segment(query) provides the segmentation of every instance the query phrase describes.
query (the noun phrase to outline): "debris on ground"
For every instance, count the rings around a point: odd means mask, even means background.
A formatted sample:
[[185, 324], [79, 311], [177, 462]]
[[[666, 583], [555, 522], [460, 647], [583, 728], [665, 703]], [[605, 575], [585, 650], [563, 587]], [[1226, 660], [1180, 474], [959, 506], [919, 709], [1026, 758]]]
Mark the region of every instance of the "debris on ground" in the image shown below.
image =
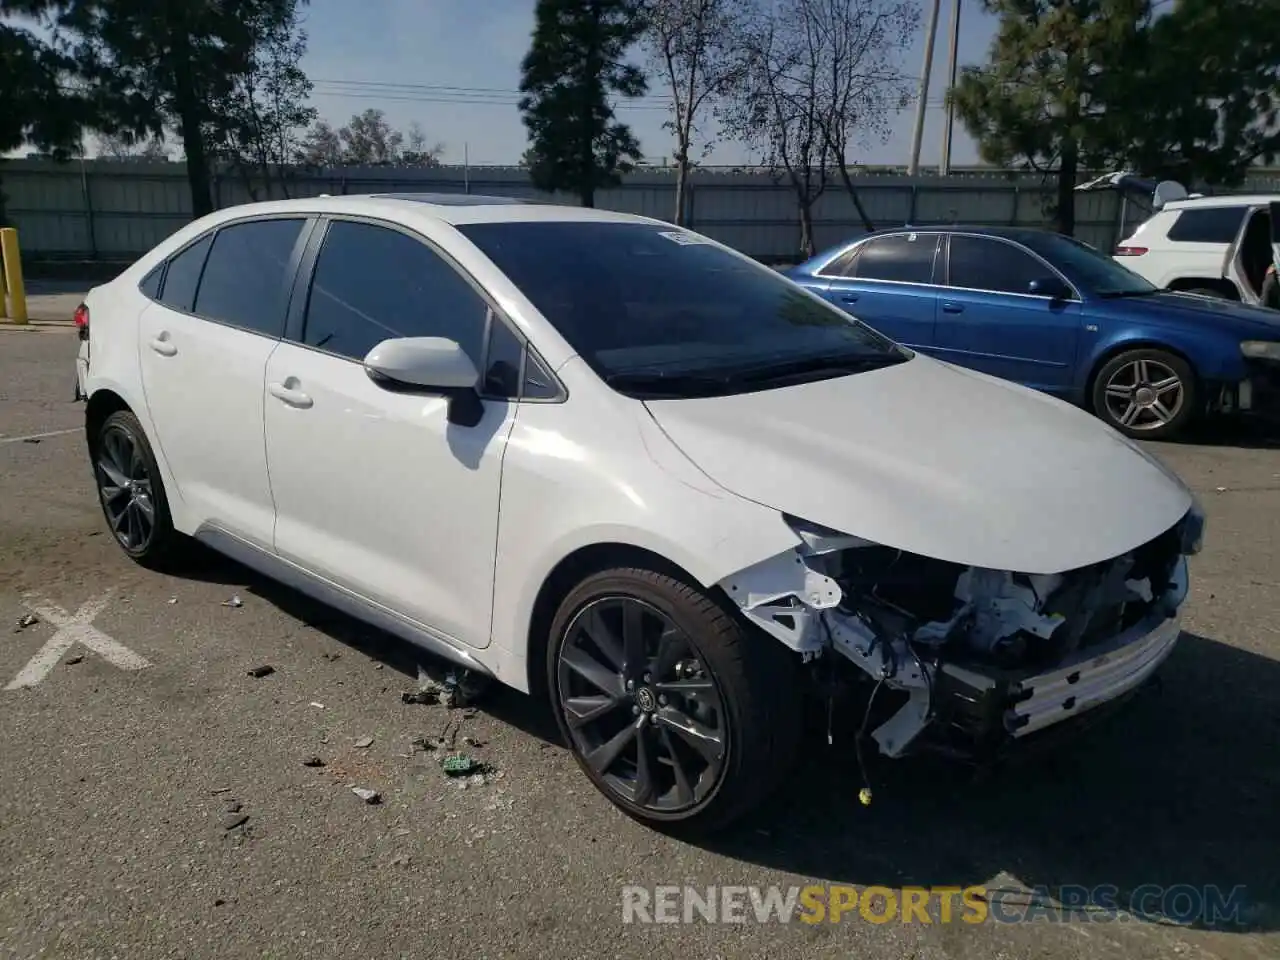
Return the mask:
[[374, 741], [374, 737], [369, 736], [358, 739], [354, 742], [353, 746], [358, 749], [365, 749], [371, 746]]
[[402, 702], [406, 704], [421, 704], [425, 705], [438, 704], [440, 701], [440, 693], [436, 690], [419, 690], [412, 692], [406, 692], [402, 693]]
[[239, 595], [234, 595], [226, 601], [223, 601], [221, 605], [225, 607], [235, 608], [239, 608], [243, 606], [243, 602]]
[[446, 775], [453, 777], [466, 776], [480, 771], [483, 766], [478, 760], [465, 753], [452, 753], [442, 759], [441, 766]]
[[233, 814], [240, 813], [242, 809], [242, 804], [234, 800], [230, 800], [227, 804], [224, 812], [228, 814]]
[[447, 692], [446, 706], [450, 709], [455, 709], [467, 707], [479, 699], [488, 688], [491, 679], [473, 671], [465, 669], [461, 671], [451, 671], [445, 678], [445, 688]]
[[274, 667], [267, 665], [260, 665], [247, 671], [248, 675], [255, 678], [262, 678], [273, 674], [275, 671]]
[[220, 822], [224, 831], [232, 831], [246, 823], [249, 818], [247, 814], [242, 813], [226, 814]]
[[320, 709], [325, 709], [325, 705], [322, 703], [313, 701], [308, 704], [312, 707]]
[[16, 630], [23, 630], [40, 623], [40, 619], [35, 614], [25, 614], [16, 621]]
[[40, 443], [42, 438], [34, 437], [23, 438], [23, 442], [27, 444], [31, 444], [35, 445]]
[[341, 654], [337, 652], [327, 652], [322, 654], [322, 658], [331, 662], [338, 660], [340, 658]]
[[416, 750], [420, 750], [424, 752], [429, 752], [434, 751], [437, 747], [437, 743], [425, 737], [418, 737], [411, 740], [411, 747]]
[[211, 789], [210, 793], [214, 795], [224, 794], [231, 792], [232, 788], [230, 787], [219, 787]]
[[84, 656], [78, 654], [68, 658], [65, 662], [66, 665], [71, 666], [79, 664], [84, 661]]
[[172, 597], [166, 602], [171, 605], [176, 605], [178, 601], [177, 597]]
[[407, 865], [411, 863], [411, 856], [407, 854], [401, 854], [392, 858], [390, 862], [391, 866]]
[[1227, 491], [1227, 487], [1223, 486], [1220, 486], [1216, 487], [1216, 492], [1220, 492], [1219, 493]]
[[377, 791], [370, 789], [356, 786], [351, 788], [353, 793], [367, 804], [374, 805], [381, 802], [381, 796]]
[[485, 746], [486, 742], [477, 738], [469, 736], [464, 736], [462, 741], [465, 746], [476, 748], [482, 748]]
[[317, 768], [325, 767], [325, 761], [317, 756], [312, 756], [305, 758], [302, 762], [303, 767]]

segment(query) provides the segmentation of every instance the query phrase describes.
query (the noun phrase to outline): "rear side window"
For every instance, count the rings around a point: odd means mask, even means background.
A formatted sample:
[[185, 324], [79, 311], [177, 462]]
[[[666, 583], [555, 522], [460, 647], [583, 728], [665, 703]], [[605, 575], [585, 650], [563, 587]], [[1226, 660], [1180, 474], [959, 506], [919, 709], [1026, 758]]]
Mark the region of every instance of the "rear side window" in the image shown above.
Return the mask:
[[170, 261], [166, 270], [160, 300], [166, 305], [180, 311], [192, 313], [197, 287], [212, 240], [211, 234], [189, 246]]
[[437, 336], [456, 340], [480, 370], [489, 305], [457, 270], [422, 241], [396, 230], [360, 222], [335, 221], [329, 226], [317, 263], [310, 293], [304, 332], [304, 344], [361, 361], [372, 347], [385, 339], [410, 336]]
[[877, 238], [864, 243], [860, 248], [852, 273], [858, 280], [881, 280], [927, 284], [933, 282], [934, 261], [939, 235], [910, 233]]
[[164, 264], [162, 263], [150, 271], [139, 284], [139, 289], [144, 295], [153, 300], [158, 299], [160, 295], [161, 281], [163, 276]]
[[852, 277], [860, 250], [858, 246], [851, 250], [841, 255], [831, 262], [820, 271], [820, 275], [825, 277], [840, 278]]
[[1227, 244], [1234, 242], [1247, 209], [1242, 206], [1185, 209], [1179, 212], [1167, 235], [1170, 241], [1181, 242]]
[[293, 251], [304, 222], [302, 218], [253, 221], [224, 227], [217, 232], [198, 289], [195, 311], [198, 315], [272, 337], [280, 336], [284, 326], [286, 288], [292, 277], [289, 269]]

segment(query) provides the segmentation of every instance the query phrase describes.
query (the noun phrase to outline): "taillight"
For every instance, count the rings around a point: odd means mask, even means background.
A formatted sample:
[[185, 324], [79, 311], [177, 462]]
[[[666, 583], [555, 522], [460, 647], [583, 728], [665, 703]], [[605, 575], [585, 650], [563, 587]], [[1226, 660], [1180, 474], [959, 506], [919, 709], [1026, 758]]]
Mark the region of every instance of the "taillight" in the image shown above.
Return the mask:
[[90, 316], [89, 311], [86, 305], [82, 303], [76, 308], [73, 318], [81, 340], [87, 340], [89, 333], [89, 324]]
[[1115, 256], [1140, 256], [1148, 253], [1148, 248], [1135, 246], [1116, 246], [1114, 253]]

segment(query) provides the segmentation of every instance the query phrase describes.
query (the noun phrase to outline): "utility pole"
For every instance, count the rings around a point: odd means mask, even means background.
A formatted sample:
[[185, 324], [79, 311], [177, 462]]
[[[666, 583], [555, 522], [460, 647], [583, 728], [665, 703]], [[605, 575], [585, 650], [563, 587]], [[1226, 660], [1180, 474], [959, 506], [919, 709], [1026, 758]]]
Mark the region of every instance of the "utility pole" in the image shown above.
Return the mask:
[[928, 98], [937, 26], [941, 4], [941, 0], [932, 0], [930, 14], [927, 27], [926, 40], [922, 70], [920, 79], [908, 174], [912, 176], [919, 175], [919, 162]]
[[[954, 91], [957, 78], [959, 29], [962, 0], [953, 0], [952, 5], [947, 88], [948, 93]], [[941, 159], [939, 169], [939, 176], [949, 176], [954, 120], [954, 106], [947, 102]]]

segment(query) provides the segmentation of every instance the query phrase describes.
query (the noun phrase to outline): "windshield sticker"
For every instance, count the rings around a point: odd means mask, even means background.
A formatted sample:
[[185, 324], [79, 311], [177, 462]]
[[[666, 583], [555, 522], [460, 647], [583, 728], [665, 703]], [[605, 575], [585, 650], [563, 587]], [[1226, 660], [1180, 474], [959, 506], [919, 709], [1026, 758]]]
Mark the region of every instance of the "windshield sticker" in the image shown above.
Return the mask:
[[659, 235], [680, 245], [701, 245], [710, 244], [709, 240], [695, 234], [678, 231], [662, 231]]

